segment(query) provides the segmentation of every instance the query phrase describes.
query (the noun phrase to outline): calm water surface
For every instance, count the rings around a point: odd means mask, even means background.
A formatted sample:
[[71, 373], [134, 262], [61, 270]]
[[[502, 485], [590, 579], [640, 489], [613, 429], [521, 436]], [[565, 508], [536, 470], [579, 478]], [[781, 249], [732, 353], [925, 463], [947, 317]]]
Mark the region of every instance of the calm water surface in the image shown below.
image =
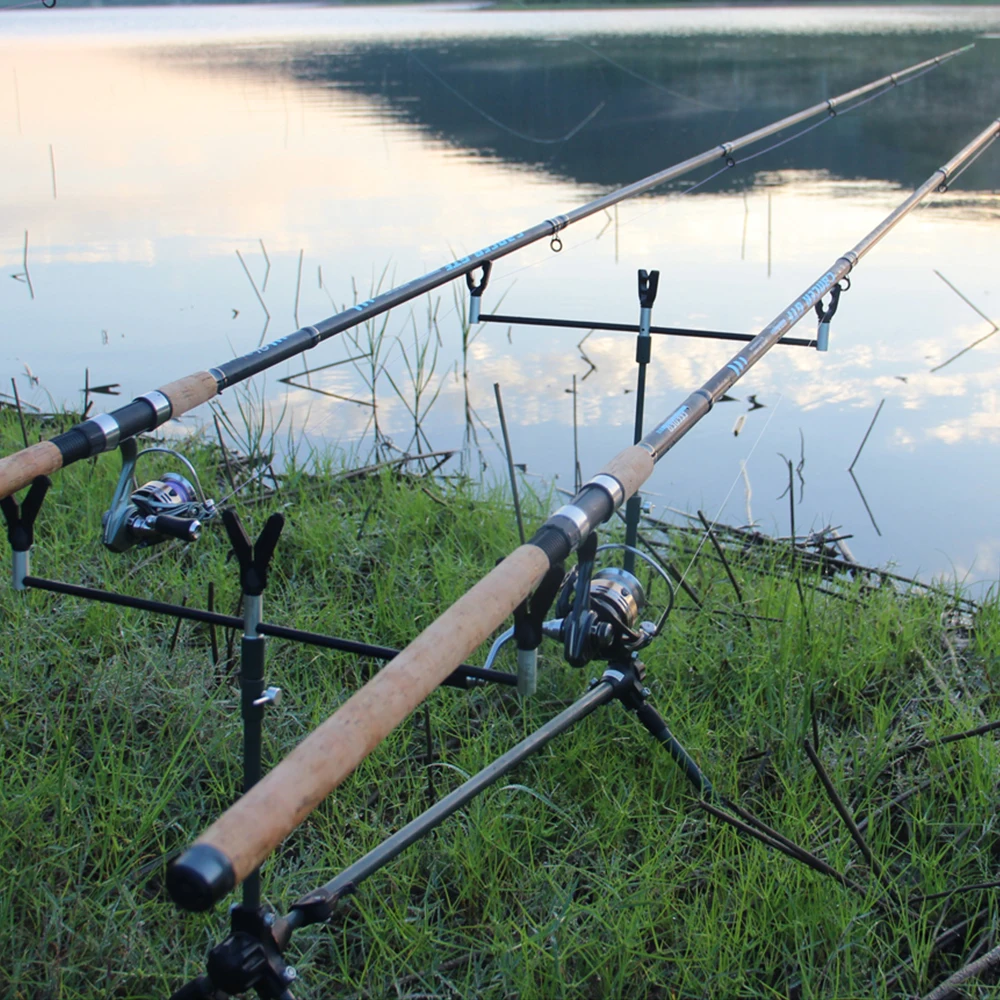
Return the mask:
[[[561, 254], [542, 243], [498, 262], [484, 301], [485, 311], [635, 323], [637, 268], [662, 271], [654, 323], [756, 333], [942, 163], [1000, 113], [1000, 11], [989, 7], [503, 12], [457, 8], [282, 7], [38, 10], [0, 17], [0, 139], [5, 181], [0, 197], [0, 391], [14, 378], [30, 403], [79, 405], [86, 368], [93, 384], [120, 382], [123, 400], [331, 314], [358, 297], [407, 279], [789, 112], [972, 40], [976, 50], [685, 195], [693, 177], [568, 229]], [[904, 573], [953, 574], [985, 586], [1000, 573], [999, 334], [947, 362], [1000, 323], [1000, 148], [993, 147], [949, 191], [910, 217], [862, 263], [834, 321], [831, 353], [777, 347], [658, 467], [648, 486], [654, 508], [679, 507], [787, 534], [786, 457], [802, 467], [794, 511], [798, 530], [842, 524], [857, 557], [871, 563], [894, 560]], [[377, 388], [379, 422], [398, 447], [411, 447], [412, 420], [389, 379], [411, 400], [416, 341], [440, 342], [423, 399], [439, 394], [422, 428], [435, 449], [462, 446], [470, 412], [484, 457], [499, 470], [493, 383], [502, 384], [516, 458], [544, 481], [573, 485], [573, 375], [577, 377], [580, 462], [585, 476], [631, 441], [635, 381], [633, 336], [590, 333], [488, 325], [478, 328], [462, 362], [460, 302], [446, 289], [389, 317]], [[252, 384], [313, 440], [369, 454], [371, 408], [336, 397], [366, 398], [365, 382], [349, 363], [311, 374], [312, 390], [278, 383], [305, 366], [294, 364]], [[730, 358], [726, 344], [656, 339], [649, 380], [647, 428]], [[329, 365], [358, 353], [344, 335], [310, 353], [309, 366]], [[881, 401], [883, 408], [854, 470], [870, 510], [846, 471]], [[241, 252], [272, 318], [266, 317], [235, 251]], [[25, 230], [34, 300], [21, 274]], [[794, 332], [813, 336], [809, 319]]]

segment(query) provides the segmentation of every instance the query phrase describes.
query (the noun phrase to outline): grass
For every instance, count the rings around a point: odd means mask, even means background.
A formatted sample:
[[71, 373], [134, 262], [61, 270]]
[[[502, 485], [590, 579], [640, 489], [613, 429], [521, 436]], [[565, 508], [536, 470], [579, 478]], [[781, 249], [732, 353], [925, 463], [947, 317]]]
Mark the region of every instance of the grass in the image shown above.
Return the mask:
[[[868, 587], [864, 580], [824, 581], [800, 568], [800, 588], [776, 551], [729, 553], [745, 597], [742, 608], [709, 546], [695, 557], [690, 534], [666, 531], [665, 544], [705, 606], [696, 614], [682, 593], [664, 634], [645, 654], [652, 701], [719, 790], [862, 885], [854, 893], [702, 813], [674, 764], [618, 706], [600, 709], [361, 885], [328, 925], [297, 932], [289, 953], [300, 974], [295, 997], [754, 997], [896, 997], [921, 995], [993, 940], [995, 893], [979, 890], [915, 903], [923, 895], [995, 879], [998, 753], [992, 734], [907, 753], [913, 743], [972, 728], [994, 715], [1000, 668], [1000, 613], [995, 594], [969, 617], [947, 597]], [[213, 663], [206, 628], [160, 617], [8, 586], [0, 589], [0, 687], [4, 757], [0, 795], [0, 995], [17, 999], [162, 998], [204, 969], [204, 955], [227, 932], [224, 908], [203, 916], [179, 915], [163, 894], [163, 866], [239, 793], [241, 728], [235, 662]], [[310, 467], [286, 467], [277, 494], [239, 497], [235, 504], [252, 536], [275, 509], [288, 518], [265, 597], [265, 620], [401, 647], [518, 542], [513, 516], [501, 496], [458, 482], [381, 475], [354, 482], [314, 457]], [[403, 723], [264, 865], [263, 895], [278, 911], [352, 862], [426, 807], [429, 784], [438, 798], [579, 696], [600, 665], [574, 672], [551, 644], [542, 649], [538, 696], [522, 704], [509, 689], [437, 690], [428, 701], [434, 757], [428, 762], [422, 711]], [[106, 456], [59, 472], [42, 510], [32, 562], [36, 574], [205, 608], [209, 581], [219, 610], [233, 612], [240, 588], [222, 528], [207, 528], [198, 544], [110, 554], [99, 546], [100, 515], [118, 474], [114, 458]], [[275, 762], [378, 668], [375, 662], [269, 639], [266, 682], [283, 687], [286, 699], [265, 719], [265, 757]], [[816, 732], [824, 764], [886, 872], [880, 885], [839, 820], [801, 746]], [[209, 492], [228, 493], [217, 450], [201, 444], [188, 449]], [[16, 416], [0, 412], [2, 454], [20, 446]], [[996, 988], [972, 984], [967, 996], [997, 996]], [[736, 610], [782, 620], [747, 623]], [[548, 512], [528, 505], [529, 526]], [[889, 888], [910, 905], [887, 902]]]

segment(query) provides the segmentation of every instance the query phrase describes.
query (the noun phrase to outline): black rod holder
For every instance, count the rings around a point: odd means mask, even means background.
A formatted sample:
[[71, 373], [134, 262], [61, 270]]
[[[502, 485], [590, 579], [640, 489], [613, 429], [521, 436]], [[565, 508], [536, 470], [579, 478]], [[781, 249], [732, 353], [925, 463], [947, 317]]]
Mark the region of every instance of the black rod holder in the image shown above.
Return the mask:
[[39, 476], [34, 479], [21, 505], [19, 505], [11, 495], [0, 500], [0, 506], [6, 522], [8, 539], [12, 549], [12, 585], [15, 590], [27, 590], [25, 581], [30, 569], [30, 552], [34, 536], [34, 524], [47, 491], [51, 485], [51, 480], [46, 476]]
[[[267, 704], [277, 705], [281, 695], [280, 688], [264, 688], [265, 636], [258, 631], [262, 618], [262, 596], [267, 584], [269, 564], [284, 525], [284, 516], [278, 513], [270, 516], [253, 547], [235, 511], [228, 509], [223, 512], [223, 522], [240, 569], [244, 613], [239, 680], [241, 693], [241, 712], [243, 723], [244, 794], [262, 778], [262, 736], [264, 709]], [[243, 907], [253, 911], [260, 906], [260, 877], [259, 869], [248, 875], [243, 884]]]
[[[651, 359], [651, 312], [658, 290], [659, 271], [638, 270], [638, 291], [640, 314], [636, 343], [637, 379], [633, 444], [637, 444], [643, 436], [644, 404], [647, 367]], [[633, 574], [635, 567], [635, 556], [631, 550], [637, 545], [638, 527], [642, 499], [637, 491], [628, 500], [626, 506], [626, 523], [624, 569]]]

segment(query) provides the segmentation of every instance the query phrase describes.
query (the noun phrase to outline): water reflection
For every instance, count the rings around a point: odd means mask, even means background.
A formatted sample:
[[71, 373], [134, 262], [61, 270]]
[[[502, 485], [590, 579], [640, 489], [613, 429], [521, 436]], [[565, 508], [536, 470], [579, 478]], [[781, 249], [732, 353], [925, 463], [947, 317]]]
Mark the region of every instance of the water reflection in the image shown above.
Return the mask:
[[[0, 139], [8, 176], [0, 201], [0, 263], [7, 274], [21, 273], [25, 229], [35, 301], [21, 280], [0, 283], [2, 375], [17, 376], [31, 403], [78, 402], [86, 368], [95, 384], [120, 382], [126, 396], [245, 351], [270, 338], [398, 282], [785, 113], [970, 40], [970, 32], [1000, 27], [996, 10], [847, 11], [789, 12], [584, 12], [538, 15], [474, 12], [191, 9], [69, 12], [54, 39], [26, 20], [6, 19], [0, 60], [16, 70], [17, 88], [0, 83]], [[994, 578], [1000, 541], [993, 525], [1000, 464], [987, 458], [1000, 439], [995, 388], [1000, 370], [1000, 338], [987, 336], [996, 313], [1000, 158], [993, 149], [962, 177], [959, 189], [913, 216], [864, 263], [834, 322], [831, 354], [778, 348], [734, 391], [744, 424], [734, 437], [732, 408], [709, 416], [656, 471], [652, 500], [743, 520], [744, 467], [764, 529], [787, 530], [785, 455], [809, 454], [809, 490], [798, 496], [797, 526], [846, 523], [865, 562], [897, 557], [907, 573], [973, 569], [976, 579]], [[568, 229], [562, 254], [537, 246], [497, 265], [483, 310], [636, 322], [635, 271], [656, 268], [663, 274], [654, 323], [756, 332], [997, 112], [996, 44], [983, 41], [974, 52], [687, 195], [659, 193]], [[464, 304], [445, 288], [431, 302], [442, 345], [426, 394], [441, 391], [421, 430], [435, 448], [459, 446], [469, 413], [484, 452], [493, 455], [494, 381], [503, 387], [516, 457], [532, 472], [573, 482], [573, 402], [585, 476], [632, 437], [635, 339], [626, 334], [492, 327], [463, 333]], [[350, 360], [356, 347], [342, 337], [260, 382], [316, 440], [356, 445], [372, 424], [371, 386]], [[656, 339], [646, 397], [651, 421], [730, 358], [727, 345]], [[404, 385], [413, 322], [425, 323], [425, 303], [394, 313], [384, 331], [383, 369]], [[406, 403], [381, 376], [376, 388], [379, 427], [401, 447], [414, 433]], [[887, 403], [859, 464], [860, 498], [846, 469], [880, 398]], [[50, 145], [58, 168], [58, 201], [52, 198]], [[565, 143], [532, 142], [569, 133], [599, 108]], [[22, 378], [25, 363], [42, 379], [34, 389]]]
[[[888, 73], [969, 43], [968, 32], [928, 31], [885, 37], [880, 35], [783, 33], [770, 36], [757, 33], [720, 35], [624, 34], [554, 39], [468, 38], [392, 44], [297, 48], [188, 51], [185, 57], [237, 73], [287, 77], [321, 93], [327, 87], [367, 96], [390, 120], [411, 126], [462, 151], [546, 172], [583, 185], [616, 187], [845, 90], [883, 70]], [[909, 83], [848, 118], [774, 154], [768, 160], [768, 169], [823, 170], [828, 177], [850, 180], [882, 180], [908, 188], [920, 183], [941, 163], [941, 149], [959, 148], [1000, 107], [1000, 77], [996, 73], [996, 48], [983, 39], [975, 50]], [[970, 168], [963, 187], [976, 190], [996, 188], [1000, 172], [988, 162]], [[747, 178], [727, 173], [714, 184], [714, 190], [742, 190]], [[690, 178], [674, 182], [681, 190], [692, 183]]]

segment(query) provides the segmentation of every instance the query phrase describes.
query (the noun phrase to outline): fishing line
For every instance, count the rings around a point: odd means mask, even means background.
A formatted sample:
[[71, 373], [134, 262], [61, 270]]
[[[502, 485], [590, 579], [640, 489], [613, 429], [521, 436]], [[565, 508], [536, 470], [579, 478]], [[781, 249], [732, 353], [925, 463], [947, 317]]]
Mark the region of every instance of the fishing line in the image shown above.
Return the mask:
[[501, 122], [479, 107], [422, 62], [412, 51], [408, 51], [409, 58], [454, 96], [497, 127], [517, 138], [534, 143], [544, 145], [553, 145], [566, 142], [578, 133], [594, 119], [606, 105], [606, 101], [601, 101], [584, 119], [562, 136], [554, 138], [541, 138], [528, 135], [512, 128]]
[[[729, 170], [774, 151], [812, 132], [836, 118], [856, 110], [944, 65], [953, 55], [936, 64], [926, 68], [902, 81], [895, 82], [841, 110], [831, 107], [830, 114], [767, 146], [738, 159], [728, 157], [724, 165], [682, 191], [672, 193], [682, 196], [692, 194]], [[460, 99], [499, 127], [518, 137], [532, 141], [551, 144], [566, 141], [588, 124], [604, 106], [604, 101], [568, 134], [560, 139], [540, 140], [517, 132], [497, 121], [477, 107], [429, 68], [412, 52], [408, 54], [418, 65]], [[552, 261], [552, 254], [507, 272], [508, 278]], [[663, 201], [624, 220], [621, 225], [628, 225], [664, 208]], [[402, 350], [398, 335], [388, 350], [383, 367], [396, 360], [396, 350]], [[565, 249], [575, 250], [596, 242], [598, 236], [591, 236], [569, 245]], [[993, 139], [969, 161], [949, 183], [954, 183], [969, 166], [992, 144]], [[437, 320], [440, 324], [458, 314], [459, 306], [455, 303]], [[576, 43], [597, 55], [601, 55], [582, 42]], [[727, 502], [735, 486], [735, 481], [722, 505]]]
[[11, 11], [35, 6], [39, 4], [47, 9], [51, 9], [56, 6], [57, 0], [51, 0], [51, 2], [46, 2], [46, 0], [29, 0], [29, 2], [4, 6], [0, 7], [1, 11]]
[[[731, 169], [783, 146], [803, 136], [836, 118], [858, 109], [891, 91], [896, 90], [942, 66], [952, 59], [952, 55], [904, 80], [893, 83], [841, 110], [834, 110], [826, 117], [762, 149], [736, 160], [730, 157], [723, 166], [681, 192], [671, 192], [681, 196], [693, 193], [714, 179]], [[409, 57], [463, 101], [481, 113], [499, 127], [506, 129], [505, 125], [491, 118], [479, 109], [422, 63], [413, 52], [408, 52]], [[509, 271], [504, 277], [508, 278], [551, 261], [551, 253], [535, 261]], [[655, 212], [662, 211], [665, 205], [661, 202], [635, 214], [619, 225], [626, 226]], [[599, 236], [591, 236], [563, 247], [569, 250], [576, 250], [598, 240]], [[601, 110], [602, 105], [597, 108], [565, 138], [569, 138], [587, 124]], [[454, 305], [440, 319], [441, 323], [457, 313], [458, 307]], [[551, 143], [565, 140], [535, 140], [519, 133], [513, 132], [517, 136], [534, 141]]]
[[[712, 528], [716, 526], [738, 482], [743, 478], [744, 472], [775, 415], [783, 399], [783, 395], [779, 394], [772, 411], [743, 462], [743, 469], [738, 473], [710, 523]], [[678, 586], [685, 582], [689, 573], [708, 538], [707, 532], [700, 540], [688, 565], [682, 573]]]
[[939, 192], [943, 192], [950, 189], [954, 184], [964, 173], [996, 140], [996, 135], [984, 145], [982, 149], [969, 159], [967, 163], [952, 177], [950, 178], [939, 187]]
[[[955, 56], [950, 56], [940, 62], [923, 70], [904, 80], [891, 84], [843, 109], [835, 109], [827, 116], [764, 148], [737, 159], [729, 158], [723, 167], [719, 168], [681, 192], [670, 192], [679, 196], [691, 194], [729, 170], [764, 155], [789, 143], [840, 117], [858, 109], [890, 92], [901, 88], [944, 65]], [[621, 227], [627, 226], [655, 212], [662, 211], [665, 205], [661, 202], [631, 216], [620, 223]], [[539, 260], [508, 272], [505, 277], [533, 268], [550, 260], [552, 255], [547, 255]], [[597, 237], [587, 237], [576, 243], [566, 245], [564, 249], [573, 250], [597, 241]]]
[[623, 73], [649, 86], [662, 91], [678, 99], [687, 101], [697, 106], [710, 110], [729, 112], [737, 112], [739, 108], [720, 106], [674, 90], [656, 81], [650, 79], [632, 70], [590, 45], [577, 39], [572, 39], [574, 43], [595, 56], [607, 62]]

